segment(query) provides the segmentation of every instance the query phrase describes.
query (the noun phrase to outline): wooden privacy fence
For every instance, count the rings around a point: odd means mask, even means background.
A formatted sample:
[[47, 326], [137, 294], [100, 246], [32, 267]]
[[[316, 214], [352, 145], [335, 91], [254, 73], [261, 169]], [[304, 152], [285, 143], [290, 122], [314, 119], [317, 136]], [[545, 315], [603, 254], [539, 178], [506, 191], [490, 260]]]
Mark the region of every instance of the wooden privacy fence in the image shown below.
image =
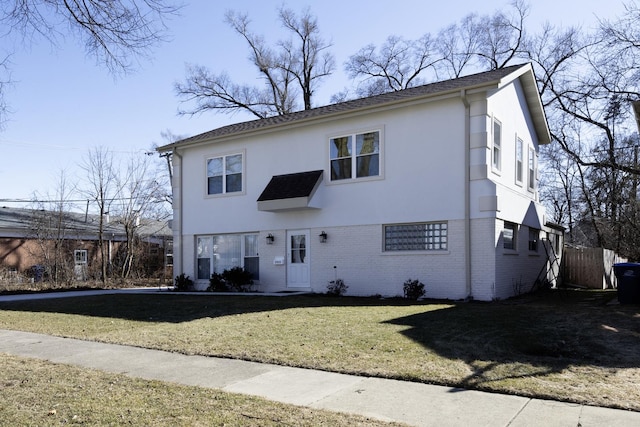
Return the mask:
[[611, 250], [600, 248], [575, 248], [565, 247], [562, 260], [563, 270], [563, 278], [565, 283], [573, 285], [595, 289], [600, 289], [617, 288], [617, 284], [613, 268], [614, 264], [628, 261], [621, 257]]

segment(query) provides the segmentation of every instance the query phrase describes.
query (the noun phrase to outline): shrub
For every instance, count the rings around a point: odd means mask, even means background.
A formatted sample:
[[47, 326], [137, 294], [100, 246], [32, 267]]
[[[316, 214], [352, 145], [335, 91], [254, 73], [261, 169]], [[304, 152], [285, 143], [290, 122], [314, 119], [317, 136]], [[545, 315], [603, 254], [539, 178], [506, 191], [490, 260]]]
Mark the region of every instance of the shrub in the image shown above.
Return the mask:
[[178, 276], [176, 276], [175, 281], [175, 285], [174, 290], [179, 291], [184, 291], [191, 290], [193, 286], [193, 280], [191, 280], [189, 276], [184, 274], [185, 273], [182, 273]]
[[207, 290], [213, 292], [224, 292], [229, 290], [225, 279], [222, 274], [217, 273], [213, 273], [209, 281], [209, 286]]
[[330, 281], [327, 287], [327, 294], [333, 296], [341, 296], [347, 292], [345, 291], [349, 288], [348, 287], [344, 282], [342, 279], [338, 279]]
[[410, 279], [404, 282], [403, 288], [404, 292], [404, 297], [408, 299], [416, 300], [425, 295], [425, 285], [418, 280], [412, 280]]
[[241, 292], [245, 292], [250, 290], [251, 285], [253, 285], [252, 273], [245, 270], [241, 267], [232, 267], [234, 268], [223, 270], [222, 276], [225, 282], [226, 286], [236, 291]]

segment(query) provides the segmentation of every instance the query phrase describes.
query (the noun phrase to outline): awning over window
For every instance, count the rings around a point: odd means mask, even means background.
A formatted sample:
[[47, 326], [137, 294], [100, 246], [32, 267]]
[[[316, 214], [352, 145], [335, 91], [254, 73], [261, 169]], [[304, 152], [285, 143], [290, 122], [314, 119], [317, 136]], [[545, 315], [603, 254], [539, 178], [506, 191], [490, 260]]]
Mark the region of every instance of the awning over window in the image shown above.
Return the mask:
[[258, 210], [263, 211], [271, 211], [290, 210], [312, 208], [309, 204], [323, 177], [323, 170], [321, 170], [273, 176], [258, 199]]

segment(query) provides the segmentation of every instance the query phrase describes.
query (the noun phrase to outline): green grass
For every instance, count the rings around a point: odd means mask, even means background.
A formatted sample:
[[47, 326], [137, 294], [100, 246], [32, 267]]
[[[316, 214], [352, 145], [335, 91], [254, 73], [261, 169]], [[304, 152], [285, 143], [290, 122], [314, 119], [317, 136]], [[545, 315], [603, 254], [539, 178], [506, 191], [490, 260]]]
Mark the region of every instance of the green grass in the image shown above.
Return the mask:
[[103, 426], [129, 425], [142, 426], [272, 426], [376, 426], [391, 425], [364, 417], [336, 413], [277, 403], [258, 398], [193, 387], [130, 378], [125, 376], [0, 354], [0, 424], [6, 426], [32, 425], [43, 426], [78, 425]]
[[616, 296], [615, 292], [556, 291], [504, 302], [480, 303], [414, 302], [365, 298], [330, 298], [322, 296], [302, 296], [281, 298], [207, 295], [117, 295], [8, 303], [0, 303], [0, 328], [30, 331], [194, 354], [228, 357], [334, 371], [448, 385], [605, 406], [640, 410], [640, 307], [606, 304]]

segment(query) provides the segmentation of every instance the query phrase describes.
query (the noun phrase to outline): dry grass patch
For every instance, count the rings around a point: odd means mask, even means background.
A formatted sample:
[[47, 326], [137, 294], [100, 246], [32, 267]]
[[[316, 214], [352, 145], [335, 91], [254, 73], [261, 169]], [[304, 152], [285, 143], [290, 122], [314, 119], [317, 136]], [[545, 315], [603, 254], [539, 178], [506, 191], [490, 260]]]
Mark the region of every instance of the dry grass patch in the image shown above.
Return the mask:
[[414, 302], [363, 298], [329, 298], [321, 296], [306, 296], [279, 298], [206, 295], [117, 295], [56, 300], [29, 301], [0, 304], [0, 328], [15, 329], [203, 355], [220, 356], [341, 372], [401, 379], [629, 409], [640, 410], [640, 307], [606, 304], [617, 296], [614, 292], [581, 292], [558, 291], [505, 302], [473, 303]]
[[130, 378], [123, 375], [110, 374], [31, 359], [14, 357], [0, 354], [0, 409], [2, 425], [25, 425], [54, 426], [70, 424], [98, 426], [115, 425], [159, 426], [281, 426], [285, 425], [308, 426], [378, 426], [399, 425], [385, 423], [365, 417], [334, 413], [272, 402], [263, 399], [199, 388]]

